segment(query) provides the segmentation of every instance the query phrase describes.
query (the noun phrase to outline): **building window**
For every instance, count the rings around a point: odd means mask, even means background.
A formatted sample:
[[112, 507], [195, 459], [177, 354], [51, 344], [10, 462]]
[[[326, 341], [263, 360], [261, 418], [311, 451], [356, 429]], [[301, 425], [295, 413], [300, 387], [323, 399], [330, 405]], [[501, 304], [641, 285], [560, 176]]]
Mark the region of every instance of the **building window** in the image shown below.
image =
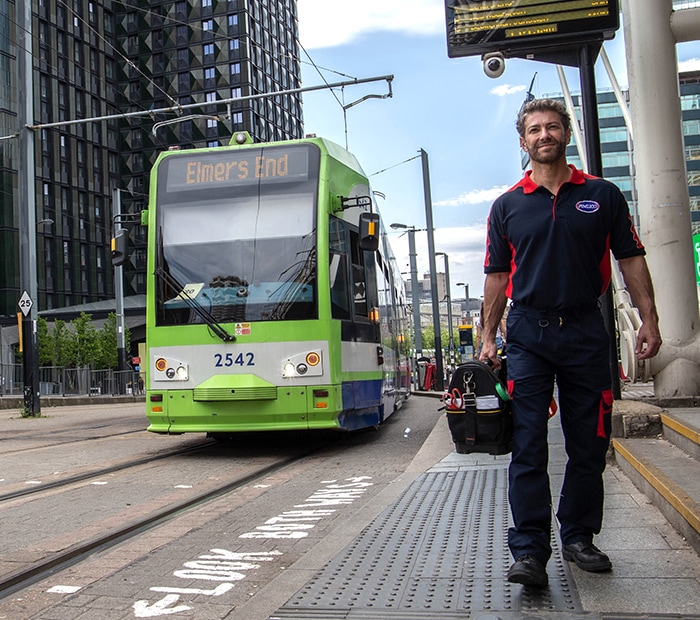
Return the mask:
[[690, 145], [685, 148], [686, 156], [686, 160], [696, 160], [700, 159], [700, 145]]
[[241, 71], [241, 64], [239, 63], [231, 63], [230, 65], [230, 69], [231, 75], [240, 75]]
[[212, 0], [202, 0], [201, 5], [204, 8], [213, 6], [212, 5]]
[[238, 14], [232, 14], [228, 16], [228, 26], [237, 26], [238, 24]]
[[203, 55], [206, 56], [210, 56], [214, 55], [214, 45], [213, 43], [203, 44]]
[[683, 134], [687, 136], [700, 134], [700, 120], [684, 120], [682, 124], [683, 126]]
[[233, 38], [229, 40], [229, 48], [232, 52], [233, 51], [239, 50], [240, 46], [240, 44], [239, 39], [235, 38]]
[[202, 30], [205, 31], [213, 31], [214, 27], [213, 19], [209, 19], [207, 20], [203, 20], [202, 23]]
[[214, 79], [216, 75], [215, 68], [205, 68], [204, 73], [205, 80], [206, 79]]

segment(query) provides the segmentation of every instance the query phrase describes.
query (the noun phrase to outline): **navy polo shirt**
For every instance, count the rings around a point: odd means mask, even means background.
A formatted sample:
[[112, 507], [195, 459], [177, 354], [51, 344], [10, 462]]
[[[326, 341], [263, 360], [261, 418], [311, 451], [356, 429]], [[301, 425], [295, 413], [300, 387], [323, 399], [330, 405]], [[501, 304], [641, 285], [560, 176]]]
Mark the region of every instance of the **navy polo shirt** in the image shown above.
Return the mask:
[[544, 187], [536, 185], [531, 179], [531, 171], [493, 203], [487, 224], [487, 247], [484, 268], [485, 273], [509, 272], [506, 294], [512, 300], [538, 309], [559, 310], [594, 303], [609, 286], [611, 275], [610, 250], [618, 260], [646, 253], [634, 227], [627, 203], [619, 188], [607, 180], [591, 176], [571, 166], [572, 180], [563, 184], [556, 196]]

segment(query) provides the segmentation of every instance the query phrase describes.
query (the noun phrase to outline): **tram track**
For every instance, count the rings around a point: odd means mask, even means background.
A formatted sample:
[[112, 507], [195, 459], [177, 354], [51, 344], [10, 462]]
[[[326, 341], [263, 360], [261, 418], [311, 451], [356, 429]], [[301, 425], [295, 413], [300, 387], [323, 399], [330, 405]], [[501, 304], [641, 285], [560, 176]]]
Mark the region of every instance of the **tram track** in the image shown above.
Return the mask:
[[[161, 460], [194, 452], [208, 448], [216, 444], [215, 440], [208, 441], [194, 445], [150, 455], [78, 474], [72, 475], [62, 479], [44, 483], [36, 487], [29, 487], [5, 493], [0, 493], [0, 504], [7, 501], [32, 495], [38, 495], [49, 490], [53, 490], [107, 475], [113, 473], [144, 465]], [[124, 434], [117, 434], [113, 436], [119, 436]]]
[[[3, 429], [0, 439], [0, 450], [4, 456], [20, 452], [25, 453], [32, 450], [42, 450], [89, 441], [97, 441], [119, 436], [144, 433], [146, 424], [143, 418], [132, 419], [113, 420], [82, 426], [77, 425], [69, 428], [37, 431], [33, 429]], [[37, 445], [27, 446], [24, 442], [33, 442]], [[11, 443], [16, 443], [18, 447], [9, 447]], [[120, 428], [127, 427], [122, 430], [114, 430]]]
[[[336, 443], [337, 439], [326, 440], [298, 453], [278, 458], [265, 466], [179, 501], [171, 503], [135, 519], [123, 525], [69, 546], [62, 550], [0, 577], [0, 599], [3, 599], [45, 578], [86, 560], [95, 554], [130, 540], [149, 530], [164, 524], [204, 504], [266, 477], [305, 459]], [[183, 453], [204, 448], [204, 444], [177, 451]], [[172, 457], [173, 453], [160, 457], [162, 458]], [[146, 462], [159, 459], [150, 457]]]

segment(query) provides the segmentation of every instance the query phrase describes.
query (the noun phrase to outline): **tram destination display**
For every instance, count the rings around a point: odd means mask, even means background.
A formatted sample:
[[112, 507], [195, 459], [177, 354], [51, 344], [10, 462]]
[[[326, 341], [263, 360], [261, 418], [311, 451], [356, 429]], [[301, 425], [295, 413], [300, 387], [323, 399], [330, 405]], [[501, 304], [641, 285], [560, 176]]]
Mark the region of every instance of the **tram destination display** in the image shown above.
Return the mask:
[[478, 55], [496, 51], [508, 56], [518, 56], [538, 48], [612, 38], [619, 27], [619, 17], [618, 0], [446, 0], [448, 57], [456, 57]]

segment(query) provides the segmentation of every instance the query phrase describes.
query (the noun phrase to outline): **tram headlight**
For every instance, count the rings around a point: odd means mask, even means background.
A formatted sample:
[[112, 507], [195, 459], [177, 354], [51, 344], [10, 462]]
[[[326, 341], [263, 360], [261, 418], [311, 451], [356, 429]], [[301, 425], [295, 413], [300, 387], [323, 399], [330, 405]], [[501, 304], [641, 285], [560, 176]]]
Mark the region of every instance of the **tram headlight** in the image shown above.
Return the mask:
[[157, 356], [154, 361], [152, 377], [154, 381], [189, 381], [189, 367], [187, 363], [167, 356]]
[[324, 373], [322, 353], [318, 348], [314, 350], [309, 350], [293, 355], [282, 360], [281, 364], [282, 378], [315, 377], [321, 377]]

